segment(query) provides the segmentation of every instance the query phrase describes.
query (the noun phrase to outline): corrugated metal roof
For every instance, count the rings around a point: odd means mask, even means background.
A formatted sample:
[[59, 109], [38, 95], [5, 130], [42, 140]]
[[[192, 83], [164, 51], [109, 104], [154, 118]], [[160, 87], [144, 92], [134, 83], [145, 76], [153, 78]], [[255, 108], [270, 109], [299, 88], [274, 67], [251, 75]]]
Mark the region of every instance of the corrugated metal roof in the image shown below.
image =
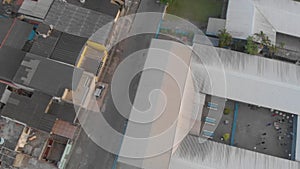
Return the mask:
[[[59, 32], [61, 31], [54, 30], [49, 37], [45, 38], [40, 37], [35, 41], [34, 42], [30, 52], [31, 53], [48, 58], [66, 63], [68, 64], [75, 65], [81, 50], [88, 38], [84, 38], [66, 33]], [[46, 27], [48, 29], [44, 30], [39, 30], [40, 26], [39, 27], [37, 31], [42, 32], [46, 32], [49, 30], [49, 26], [47, 25], [42, 24], [42, 27]]]
[[73, 5], [68, 3], [64, 3], [57, 0], [55, 0], [48, 13], [44, 22], [49, 25], [51, 24], [54, 25], [54, 28], [60, 31], [68, 33], [74, 35], [88, 38], [100, 28], [114, 19], [114, 18], [106, 14], [94, 11], [84, 8]]
[[230, 0], [229, 3], [227, 13], [226, 28], [234, 37], [244, 39], [248, 36], [263, 30], [270, 37], [273, 42], [276, 40], [274, 36], [274, 32], [279, 32], [298, 37], [300, 37], [300, 30], [298, 29], [300, 26], [299, 22], [300, 14], [300, 3], [290, 0]]
[[38, 18], [43, 20], [44, 19], [53, 1], [54, 0], [40, 0], [36, 1], [30, 0], [24, 0], [24, 1], [21, 6], [18, 12], [19, 13], [33, 17]]
[[258, 33], [262, 31], [267, 35], [271, 42], [275, 44], [276, 40], [276, 31], [275, 29], [263, 14], [256, 8], [255, 9], [254, 20], [254, 24], [253, 28], [252, 33]]
[[226, 28], [234, 38], [246, 39], [248, 36], [253, 34], [252, 30], [253, 26], [254, 18], [254, 8], [255, 8], [252, 2], [251, 1], [253, 0], [229, 0], [228, 5], [226, 21]]
[[54, 134], [64, 137], [71, 139], [73, 139], [76, 131], [77, 127], [73, 125], [68, 122], [66, 122], [62, 120], [56, 120], [53, 127], [51, 132]]
[[[280, 61], [233, 51], [204, 45], [194, 44], [194, 51], [200, 56], [195, 56], [192, 66], [198, 84], [202, 88], [199, 90], [204, 93], [252, 104], [275, 109], [290, 113], [299, 114], [300, 110], [300, 104], [297, 102], [300, 97], [300, 67], [296, 65]], [[219, 65], [210, 58], [214, 56], [219, 58], [224, 68], [226, 80], [226, 84], [215, 77], [210, 78], [206, 71], [207, 69], [211, 73], [219, 72], [223, 71]], [[217, 91], [225, 85], [226, 85], [226, 94], [222, 91]], [[202, 66], [204, 61], [206, 67]], [[209, 85], [211, 81], [212, 86]]]
[[197, 137], [187, 136], [178, 148], [171, 158], [170, 163], [170, 169], [225, 169], [264, 169], [296, 169], [300, 167], [298, 162], [288, 160], [259, 153], [243, 149], [238, 148], [223, 144], [211, 141], [207, 141], [203, 143], [200, 143]]
[[68, 34], [66, 33], [62, 33], [62, 34], [56, 45], [53, 52], [50, 57], [52, 59], [56, 60], [73, 65], [75, 65], [76, 62], [79, 56], [80, 52], [87, 40], [87, 38], [80, 37], [73, 35]]
[[255, 6], [262, 14], [274, 28], [277, 32], [279, 32], [298, 37], [300, 37], [300, 29], [299, 31], [300, 24], [299, 20], [300, 16], [300, 3], [292, 0], [251, 0], [254, 2]]
[[[300, 110], [300, 106], [298, 103], [300, 96], [300, 67], [296, 65], [280, 61], [238, 52], [210, 46], [195, 44], [192, 49], [200, 56], [193, 56], [191, 63], [191, 67], [196, 85], [199, 86], [200, 92], [207, 93], [212, 95], [261, 106], [288, 112], [299, 114]], [[299, 163], [292, 161], [226, 145], [210, 141], [200, 143], [199, 137], [195, 137], [188, 135], [180, 144], [178, 148], [172, 156], [170, 162], [170, 169], [221, 169], [225, 168], [240, 169], [294, 169], [300, 167]], [[147, 163], [149, 168], [157, 168], [158, 165], [165, 165], [168, 161], [163, 157], [155, 156], [155, 161], [150, 158], [141, 159], [125, 158], [120, 157], [118, 161], [138, 166], [143, 168]], [[163, 42], [169, 43], [173, 52], [179, 54], [173, 50], [172, 42], [155, 39], [151, 44], [151, 48], [158, 48], [162, 47]], [[128, 122], [126, 133], [132, 136], [136, 136], [140, 127], [134, 127], [132, 123]], [[127, 150], [129, 144], [124, 138], [120, 152]], [[224, 75], [226, 79], [226, 83], [220, 80], [221, 77], [213, 75], [221, 75], [223, 70]], [[151, 130], [144, 130], [141, 135], [148, 136]], [[224, 85], [226, 87], [227, 93], [217, 90], [222, 89]], [[140, 148], [142, 151], [152, 143]], [[157, 149], [157, 144], [154, 145], [151, 150]], [[219, 64], [213, 58], [218, 58]], [[139, 147], [140, 145], [136, 144], [132, 147]], [[154, 163], [149, 165], [149, 161]], [[172, 135], [169, 139], [173, 139]], [[183, 111], [186, 113], [190, 111]]]
[[[154, 39], [151, 42], [150, 49], [147, 53], [147, 56], [143, 62], [143, 71], [152, 68], [162, 70], [157, 72], [145, 71], [141, 74], [132, 107], [148, 107], [148, 103], [143, 102], [153, 89], [160, 90], [161, 93], [165, 93], [163, 98], [158, 95], [154, 95], [151, 99], [151, 108], [145, 110], [142, 117], [135, 109], [131, 109], [128, 123], [127, 124], [125, 135], [131, 137], [123, 137], [119, 155], [122, 156], [117, 161], [146, 169], [153, 169], [168, 168], [169, 159], [172, 152], [172, 147], [177, 146], [193, 126], [199, 110], [200, 96], [194, 93], [195, 89], [190, 76], [188, 67], [183, 65], [189, 65], [191, 58], [191, 50], [180, 43], [169, 41]], [[124, 79], [131, 79], [129, 74], [134, 74], [134, 67], [122, 68], [122, 74], [117, 74]], [[161, 105], [167, 97], [168, 103], [164, 105], [162, 110]], [[112, 83], [112, 88], [117, 88], [116, 84]], [[118, 97], [122, 100], [121, 92]], [[178, 59], [174, 59], [175, 52]], [[135, 56], [142, 57], [139, 53]], [[141, 138], [140, 140], [132, 138]], [[142, 158], [144, 157], [152, 157], [150, 158]], [[159, 118], [156, 117], [159, 113]], [[142, 118], [141, 121], [137, 120]]]

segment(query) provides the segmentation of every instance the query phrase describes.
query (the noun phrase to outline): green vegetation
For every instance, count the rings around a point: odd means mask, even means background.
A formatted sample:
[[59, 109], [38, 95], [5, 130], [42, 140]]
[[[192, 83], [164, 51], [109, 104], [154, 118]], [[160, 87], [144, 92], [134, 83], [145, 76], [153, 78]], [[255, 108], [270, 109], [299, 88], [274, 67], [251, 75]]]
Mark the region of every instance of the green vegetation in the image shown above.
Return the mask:
[[229, 133], [225, 133], [222, 137], [223, 137], [224, 141], [228, 141], [230, 138], [230, 134]]
[[267, 47], [271, 46], [271, 42], [268, 36], [262, 31], [258, 32], [260, 33], [255, 33], [254, 35], [258, 42], [261, 42], [259, 43], [263, 46], [261, 47]]
[[219, 47], [228, 47], [230, 46], [232, 41], [232, 36], [225, 30], [227, 29], [222, 29], [224, 30], [219, 30], [219, 35], [218, 33], [219, 41]]
[[227, 115], [231, 113], [231, 109], [229, 108], [225, 108], [223, 113], [225, 114], [223, 115]]
[[249, 36], [247, 39], [247, 43], [245, 47], [246, 52], [245, 50], [245, 52], [252, 55], [257, 55], [258, 53], [258, 45], [255, 41], [254, 43], [254, 38], [253, 36]]
[[266, 49], [267, 52], [264, 54], [269, 57], [273, 57], [278, 51], [278, 47], [279, 48], [283, 49], [285, 45], [286, 44], [282, 42], [277, 46], [272, 44], [271, 41], [267, 35], [262, 31], [258, 32], [260, 33], [255, 33], [254, 35], [257, 39], [257, 40], [260, 44], [260, 48], [263, 49], [263, 48]]
[[205, 23], [208, 22], [208, 18], [211, 17], [218, 17], [221, 15], [222, 7], [222, 0], [173, 0], [173, 1], [169, 6], [167, 10], [167, 13], [175, 15], [189, 20], [195, 22]]
[[232, 50], [244, 52], [253, 55], [258, 55], [260, 52], [263, 56], [267, 57], [271, 57], [271, 58], [275, 56], [279, 49], [284, 49], [285, 44], [284, 42], [280, 42], [277, 46], [273, 44], [272, 43], [268, 36], [262, 31], [258, 33], [256, 33], [252, 36], [248, 36], [248, 37], [245, 45], [243, 41], [237, 40], [239, 41], [232, 39], [231, 35], [225, 29], [221, 30], [219, 30], [219, 35], [218, 33], [219, 41], [219, 47], [230, 47]]

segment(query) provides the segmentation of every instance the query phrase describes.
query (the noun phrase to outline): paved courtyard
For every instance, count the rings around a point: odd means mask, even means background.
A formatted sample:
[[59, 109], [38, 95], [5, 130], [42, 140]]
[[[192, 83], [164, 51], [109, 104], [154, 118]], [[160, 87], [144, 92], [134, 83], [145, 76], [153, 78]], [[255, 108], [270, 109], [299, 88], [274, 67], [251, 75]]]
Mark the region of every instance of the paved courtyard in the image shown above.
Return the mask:
[[293, 133], [292, 135], [293, 127], [293, 115], [285, 113], [279, 112], [271, 112], [270, 109], [262, 108], [257, 107], [242, 103], [239, 103], [239, 108], [237, 121], [237, 125], [234, 144], [239, 147], [259, 152], [270, 155], [289, 159], [291, 154]]
[[224, 134], [228, 133], [231, 134], [233, 120], [234, 110], [234, 102], [231, 101], [227, 101], [225, 105], [225, 109], [226, 108], [230, 110], [230, 113], [225, 115], [226, 114], [223, 114], [219, 124], [214, 134], [213, 140], [217, 142], [228, 144], [230, 144], [230, 138], [227, 140], [221, 140]]
[[[282, 158], [291, 159], [292, 152], [293, 134], [293, 120], [296, 116], [287, 113], [276, 111], [272, 111], [269, 109], [255, 106], [243, 103], [238, 103], [238, 112], [236, 118], [236, 126], [234, 134], [233, 146], [274, 156]], [[234, 114], [235, 102], [231, 100], [228, 100], [225, 107], [231, 110], [229, 114], [223, 114], [222, 118], [216, 130], [215, 130], [213, 139], [214, 141], [230, 145], [231, 144], [230, 140], [232, 136], [233, 131]], [[229, 139], [225, 141], [222, 137], [227, 133], [229, 134]]]

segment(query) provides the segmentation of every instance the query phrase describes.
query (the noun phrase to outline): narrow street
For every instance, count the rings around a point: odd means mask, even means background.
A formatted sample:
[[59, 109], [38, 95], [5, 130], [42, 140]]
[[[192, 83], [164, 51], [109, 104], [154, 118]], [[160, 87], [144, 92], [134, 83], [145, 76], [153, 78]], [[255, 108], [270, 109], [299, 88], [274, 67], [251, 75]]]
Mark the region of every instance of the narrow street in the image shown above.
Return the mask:
[[[72, 152], [70, 156], [69, 161], [66, 167], [68, 169], [108, 169], [116, 167], [116, 158], [117, 156], [103, 149], [94, 143], [87, 135], [83, 129], [81, 132], [73, 147]], [[115, 46], [109, 51], [109, 55], [105, 70], [104, 71], [104, 76], [100, 76], [100, 81], [109, 84], [111, 80], [113, 74], [119, 63], [133, 52], [149, 48], [151, 40], [156, 35], [152, 34], [145, 34], [131, 37], [122, 41]], [[125, 129], [125, 125], [127, 120], [121, 115], [118, 112], [114, 105], [112, 97], [110, 91], [107, 91], [104, 100], [105, 109], [102, 113], [108, 123], [117, 131], [123, 133]], [[129, 14], [140, 12], [163, 12], [164, 8], [164, 5], [158, 4], [153, 0], [143, 0], [139, 5], [133, 1], [132, 8], [126, 13]], [[139, 77], [138, 76], [132, 80], [132, 86], [130, 87], [129, 94], [133, 101], [139, 81]], [[141, 58], [131, 65], [132, 67], [139, 66], [143, 65], [146, 57], [139, 57]], [[127, 166], [123, 165], [117, 167], [124, 169], [128, 168], [132, 169], [132, 166]], [[106, 137], [112, 137], [110, 136], [103, 136]]]

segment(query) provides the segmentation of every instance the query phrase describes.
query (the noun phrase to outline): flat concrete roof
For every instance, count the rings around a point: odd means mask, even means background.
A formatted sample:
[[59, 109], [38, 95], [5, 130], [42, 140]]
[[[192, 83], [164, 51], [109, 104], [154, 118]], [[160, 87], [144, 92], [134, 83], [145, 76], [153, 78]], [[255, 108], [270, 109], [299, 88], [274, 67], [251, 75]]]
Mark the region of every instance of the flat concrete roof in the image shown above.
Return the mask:
[[1, 45], [12, 47], [18, 49], [22, 49], [28, 39], [29, 36], [33, 28], [33, 25], [30, 24], [19, 20], [18, 19], [4, 18], [0, 18], [0, 41]]
[[57, 119], [58, 119], [72, 123], [73, 123], [76, 116], [75, 106], [74, 104], [62, 101], [62, 102], [53, 101], [51, 104], [47, 113], [53, 115], [55, 115]]
[[12, 47], [2, 46], [4, 47], [0, 48], [0, 79], [8, 81], [12, 81], [20, 66], [22, 61], [25, 56], [26, 53], [20, 50], [21, 49], [10, 48]]
[[0, 99], [1, 99], [3, 94], [6, 89], [7, 85], [6, 85], [2, 83], [0, 83]]

